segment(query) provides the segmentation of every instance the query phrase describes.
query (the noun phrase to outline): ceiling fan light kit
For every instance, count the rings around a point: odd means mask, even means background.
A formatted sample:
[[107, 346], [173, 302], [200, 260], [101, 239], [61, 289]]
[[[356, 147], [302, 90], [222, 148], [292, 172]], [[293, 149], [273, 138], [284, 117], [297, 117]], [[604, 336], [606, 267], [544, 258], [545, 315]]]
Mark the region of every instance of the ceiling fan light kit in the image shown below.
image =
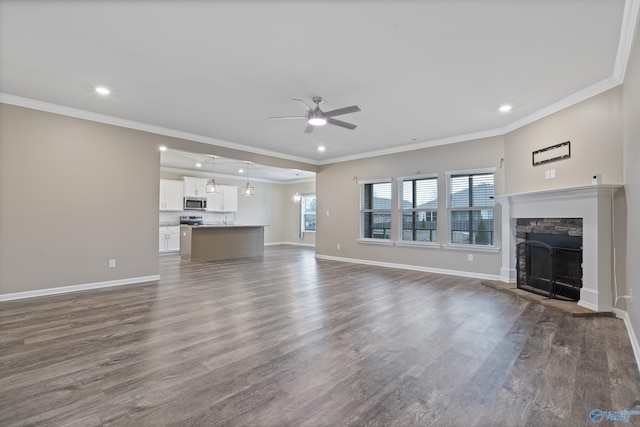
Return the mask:
[[321, 110], [319, 105], [323, 102], [323, 98], [315, 95], [312, 100], [316, 107], [311, 107], [301, 99], [294, 98], [293, 100], [299, 102], [303, 108], [307, 111], [307, 116], [301, 116], [270, 117], [271, 120], [296, 119], [307, 119], [307, 126], [304, 131], [304, 133], [312, 133], [314, 126], [322, 126], [328, 123], [337, 126], [352, 130], [356, 129], [357, 125], [332, 118], [336, 116], [361, 111], [361, 109], [356, 105], [341, 108], [325, 112]]

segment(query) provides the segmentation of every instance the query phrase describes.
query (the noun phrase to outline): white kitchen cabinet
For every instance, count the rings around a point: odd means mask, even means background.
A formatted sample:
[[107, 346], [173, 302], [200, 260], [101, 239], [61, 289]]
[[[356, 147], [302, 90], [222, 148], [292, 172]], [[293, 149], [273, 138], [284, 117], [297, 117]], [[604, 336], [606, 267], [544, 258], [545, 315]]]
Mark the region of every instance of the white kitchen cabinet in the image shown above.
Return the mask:
[[180, 250], [180, 226], [160, 226], [159, 229], [159, 252], [176, 252]]
[[239, 191], [237, 186], [224, 185], [222, 186], [223, 202], [223, 211], [228, 212], [237, 212], [238, 208], [238, 191]]
[[160, 200], [159, 209], [162, 211], [183, 211], [183, 181], [160, 179]]
[[220, 193], [211, 193], [207, 194], [207, 211], [212, 212], [237, 212], [238, 206], [238, 187], [229, 185], [220, 185]]
[[188, 196], [207, 197], [206, 188], [207, 179], [203, 178], [187, 177], [183, 177], [184, 183], [184, 196]]

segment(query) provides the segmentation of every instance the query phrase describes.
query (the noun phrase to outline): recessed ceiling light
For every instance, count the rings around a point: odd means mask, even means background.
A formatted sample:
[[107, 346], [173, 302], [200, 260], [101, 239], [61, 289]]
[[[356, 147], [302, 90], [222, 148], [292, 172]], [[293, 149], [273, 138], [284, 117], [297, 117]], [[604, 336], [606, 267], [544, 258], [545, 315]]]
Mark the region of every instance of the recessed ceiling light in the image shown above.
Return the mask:
[[165, 146], [160, 146], [157, 148], [161, 151], [167, 151], [167, 147]]
[[95, 91], [99, 94], [103, 95], [107, 95], [110, 94], [111, 91], [107, 88], [103, 86], [97, 86], [95, 89]]
[[502, 105], [499, 109], [500, 112], [505, 113], [506, 113], [512, 110], [512, 106], [510, 105]]
[[202, 165], [201, 163], [196, 163], [196, 165], [195, 166], [199, 168], [203, 166]]
[[238, 172], [239, 173], [244, 173], [244, 170], [243, 169], [239, 169]]
[[326, 147], [321, 145], [322, 146], [318, 146], [318, 151], [322, 152], [326, 150]]

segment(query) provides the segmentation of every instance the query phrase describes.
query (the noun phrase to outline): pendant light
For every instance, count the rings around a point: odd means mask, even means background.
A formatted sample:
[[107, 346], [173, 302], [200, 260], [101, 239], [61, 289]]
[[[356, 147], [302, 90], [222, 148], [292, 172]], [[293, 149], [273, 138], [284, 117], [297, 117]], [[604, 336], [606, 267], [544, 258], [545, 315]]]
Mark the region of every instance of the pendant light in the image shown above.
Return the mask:
[[253, 196], [254, 194], [254, 187], [250, 186], [249, 181], [249, 175], [250, 163], [246, 161], [247, 167], [247, 181], [246, 186], [241, 188], [241, 194], [244, 196]]
[[296, 204], [300, 204], [302, 202], [303, 198], [303, 196], [298, 192], [296, 192], [291, 198], [292, 203]]
[[206, 189], [206, 193], [219, 193], [220, 191], [220, 185], [215, 183], [214, 174], [214, 168], [215, 156], [212, 155], [212, 177], [207, 182]]
[[[303, 199], [303, 196], [298, 192], [296, 192], [296, 193], [292, 195], [291, 200], [292, 203], [297, 204], [301, 204]], [[299, 174], [296, 174], [296, 177], [299, 178]]]

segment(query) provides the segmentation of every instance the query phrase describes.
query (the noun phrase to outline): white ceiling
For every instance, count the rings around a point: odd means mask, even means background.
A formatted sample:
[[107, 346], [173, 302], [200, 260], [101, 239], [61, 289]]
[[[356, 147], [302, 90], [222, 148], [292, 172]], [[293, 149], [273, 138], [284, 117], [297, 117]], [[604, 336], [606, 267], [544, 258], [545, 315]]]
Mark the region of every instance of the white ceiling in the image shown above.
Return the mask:
[[[611, 0], [512, 0], [278, 1], [0, 1], [0, 101], [18, 103], [24, 98], [141, 123], [161, 133], [165, 131], [215, 144], [317, 164], [462, 140], [471, 136], [498, 134], [620, 83], [637, 14], [637, 0]], [[354, 131], [328, 125], [304, 135], [305, 121], [295, 120], [272, 121], [267, 117], [305, 114], [291, 98], [302, 98], [309, 104], [313, 95], [323, 96], [323, 111], [356, 104], [363, 110], [337, 118], [359, 125]], [[113, 92], [104, 98], [93, 91], [96, 84], [108, 86]], [[509, 114], [498, 113], [498, 106], [507, 103], [514, 106]], [[327, 151], [316, 150], [321, 143]]]
[[247, 167], [247, 162], [241, 160], [225, 158], [216, 156], [215, 163], [210, 155], [168, 149], [161, 153], [161, 170], [168, 172], [175, 172], [191, 176], [214, 177], [217, 183], [225, 183], [225, 179], [229, 178], [253, 181], [262, 181], [280, 183], [288, 183], [301, 182], [315, 179], [315, 173], [301, 170], [280, 168], [263, 165], [252, 162]]

